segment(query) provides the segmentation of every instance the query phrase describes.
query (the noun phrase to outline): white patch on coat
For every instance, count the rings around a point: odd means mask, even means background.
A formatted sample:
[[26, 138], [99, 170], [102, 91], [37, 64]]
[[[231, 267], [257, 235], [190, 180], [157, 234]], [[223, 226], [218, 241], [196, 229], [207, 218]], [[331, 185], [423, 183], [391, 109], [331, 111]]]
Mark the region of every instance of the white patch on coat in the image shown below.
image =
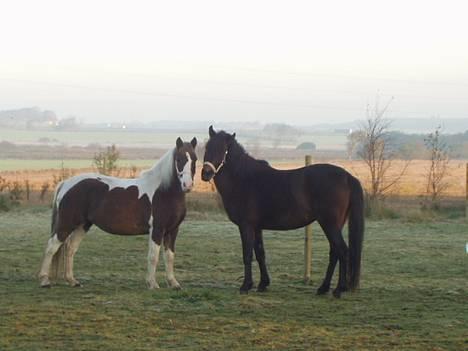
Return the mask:
[[189, 153], [187, 151], [186, 153], [187, 161], [182, 171], [177, 170], [178, 179], [179, 179], [181, 186], [182, 190], [185, 191], [192, 189], [193, 185], [193, 180], [191, 168], [192, 160]]
[[58, 239], [57, 234], [55, 234], [50, 238], [49, 238], [47, 246], [45, 250], [44, 256], [39, 275], [40, 280], [42, 287], [50, 284], [48, 277], [49, 277], [49, 272], [51, 263], [54, 255], [58, 250], [63, 243]]
[[169, 150], [151, 169], [143, 171], [139, 177], [127, 179], [103, 175], [96, 173], [88, 173], [75, 176], [64, 181], [57, 186], [55, 200], [57, 207], [67, 192], [80, 182], [87, 179], [95, 179], [109, 186], [109, 191], [115, 188], [121, 188], [125, 189], [131, 186], [136, 186], [138, 190], [138, 199], [146, 194], [151, 204], [155, 191], [160, 187], [164, 188], [170, 185], [171, 179], [173, 174], [174, 154], [174, 150]]
[[150, 230], [149, 239], [148, 257], [147, 270], [148, 268], [146, 280], [149, 289], [160, 288], [156, 281], [156, 270], [159, 258], [160, 246], [155, 243], [152, 238], [152, 230]]
[[67, 239], [64, 244], [66, 247], [66, 258], [65, 269], [65, 278], [71, 286], [76, 286], [81, 284], [76, 280], [74, 278], [73, 270], [74, 256], [77, 251], [80, 244], [86, 233], [82, 225], [76, 229], [71, 233]]
[[175, 255], [173, 251], [170, 249], [166, 249], [164, 252], [164, 258], [166, 270], [166, 278], [169, 285], [171, 287], [178, 289], [180, 289], [180, 285], [175, 278], [174, 273], [174, 259]]

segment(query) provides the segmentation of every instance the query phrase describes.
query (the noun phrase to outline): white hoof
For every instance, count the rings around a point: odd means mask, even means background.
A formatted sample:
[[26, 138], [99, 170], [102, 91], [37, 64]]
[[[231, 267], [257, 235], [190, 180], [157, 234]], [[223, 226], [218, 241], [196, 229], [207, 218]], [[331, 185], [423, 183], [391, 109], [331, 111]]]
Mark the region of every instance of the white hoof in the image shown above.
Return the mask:
[[168, 280], [167, 282], [169, 287], [170, 287], [176, 290], [180, 290], [181, 288], [181, 286], [176, 279], [171, 279], [173, 280]]
[[49, 288], [51, 285], [49, 278], [47, 275], [46, 275], [39, 277], [40, 282], [40, 286], [45, 288]]
[[68, 284], [72, 287], [81, 287], [81, 283], [77, 280], [73, 278], [69, 279], [67, 279]]
[[148, 289], [152, 290], [155, 289], [159, 289], [160, 287], [156, 281], [154, 280], [148, 280], [146, 281]]

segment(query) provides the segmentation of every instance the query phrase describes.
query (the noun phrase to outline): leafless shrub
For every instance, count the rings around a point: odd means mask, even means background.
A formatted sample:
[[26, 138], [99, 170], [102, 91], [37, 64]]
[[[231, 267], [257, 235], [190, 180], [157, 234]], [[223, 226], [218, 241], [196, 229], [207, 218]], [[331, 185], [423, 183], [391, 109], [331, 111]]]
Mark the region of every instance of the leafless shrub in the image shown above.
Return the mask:
[[438, 208], [440, 197], [447, 188], [449, 184], [446, 180], [449, 161], [449, 149], [446, 143], [441, 138], [441, 126], [438, 126], [435, 131], [431, 133], [424, 139], [425, 145], [429, 153], [429, 158], [430, 164], [426, 176], [426, 192], [431, 208]]
[[120, 157], [120, 153], [114, 143], [111, 146], [106, 148], [106, 150], [95, 154], [93, 160], [93, 164], [99, 173], [107, 175], [118, 175], [119, 170], [117, 164]]
[[23, 185], [18, 181], [12, 181], [14, 182], [10, 182], [8, 187], [9, 189], [9, 194], [11, 201], [15, 204], [19, 204], [20, 200], [22, 200], [23, 199], [24, 189]]
[[41, 185], [40, 192], [40, 201], [44, 203], [45, 197], [50, 188], [50, 183], [47, 181]]
[[138, 170], [138, 167], [134, 165], [131, 165], [130, 168], [130, 178], [136, 178]]

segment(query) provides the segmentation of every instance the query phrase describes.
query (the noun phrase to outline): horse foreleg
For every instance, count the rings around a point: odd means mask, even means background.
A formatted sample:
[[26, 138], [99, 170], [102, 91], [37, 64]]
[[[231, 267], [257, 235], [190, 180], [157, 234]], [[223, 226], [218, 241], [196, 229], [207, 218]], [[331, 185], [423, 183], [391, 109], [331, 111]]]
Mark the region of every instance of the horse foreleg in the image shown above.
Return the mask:
[[44, 256], [39, 275], [39, 278], [41, 287], [50, 287], [50, 282], [49, 277], [50, 267], [53, 257], [59, 249], [63, 243], [58, 238], [56, 233], [50, 238], [49, 238], [47, 246], [45, 250]]
[[161, 230], [150, 230], [149, 239], [149, 244], [147, 268], [148, 270], [146, 280], [149, 289], [155, 289], [160, 288], [156, 281], [156, 268], [158, 263], [159, 257], [160, 247], [162, 236]]
[[262, 232], [260, 229], [255, 232], [254, 247], [255, 252], [257, 263], [258, 261], [261, 276], [259, 284], [256, 291], [262, 292], [266, 291], [266, 290], [270, 283], [270, 279], [268, 273], [265, 260], [265, 252], [264, 248]]
[[245, 227], [240, 227], [240, 231], [243, 249], [244, 276], [244, 281], [240, 288], [240, 294], [247, 294], [249, 290], [253, 287], [252, 274], [252, 266], [251, 268], [252, 261], [254, 241], [254, 231], [252, 227], [248, 226], [243, 226]]
[[178, 232], [178, 228], [173, 231], [167, 234], [166, 235], [164, 241], [164, 259], [166, 271], [166, 279], [169, 286], [175, 289], [181, 289], [181, 286], [175, 278], [174, 273], [174, 268], [175, 246], [175, 242]]
[[83, 227], [75, 229], [72, 233], [67, 239], [64, 245], [67, 247], [65, 252], [66, 256], [65, 275], [65, 279], [72, 287], [81, 286], [80, 282], [75, 279], [73, 272], [74, 256], [77, 251], [80, 244], [86, 233]]

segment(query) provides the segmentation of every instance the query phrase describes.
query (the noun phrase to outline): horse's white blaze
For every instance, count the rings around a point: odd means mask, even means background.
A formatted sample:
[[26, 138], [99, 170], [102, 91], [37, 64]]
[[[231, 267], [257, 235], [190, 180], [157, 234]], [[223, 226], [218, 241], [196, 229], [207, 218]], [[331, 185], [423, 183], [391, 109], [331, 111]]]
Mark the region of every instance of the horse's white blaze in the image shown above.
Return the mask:
[[70, 284], [74, 286], [80, 283], [74, 279], [73, 268], [74, 256], [77, 251], [80, 244], [86, 233], [82, 226], [72, 232], [63, 245], [66, 245], [66, 257], [65, 274], [65, 278]]
[[179, 172], [178, 177], [181, 184], [182, 190], [185, 191], [191, 189], [193, 186], [193, 181], [191, 169], [192, 160], [189, 153], [187, 151], [186, 155], [187, 159], [186, 165], [185, 163], [183, 170]]
[[170, 249], [166, 249], [164, 252], [164, 258], [166, 270], [166, 278], [168, 282], [171, 287], [180, 288], [179, 284], [175, 278], [174, 273], [174, 256], [175, 256], [174, 252]]
[[47, 246], [45, 251], [43, 260], [40, 272], [39, 277], [41, 281], [41, 285], [49, 285], [49, 279], [48, 279], [51, 262], [54, 255], [63, 243], [58, 239], [57, 234], [55, 234], [50, 238], [49, 238]]
[[151, 232], [150, 231], [149, 238], [148, 263], [147, 282], [149, 289], [160, 288], [156, 281], [156, 269], [158, 262], [160, 249], [160, 245], [158, 245], [153, 241]]
[[169, 184], [173, 173], [174, 150], [170, 150], [150, 169], [142, 172], [139, 178], [123, 179], [94, 173], [90, 173], [78, 175], [63, 181], [60, 189], [56, 196], [56, 205], [58, 206], [67, 192], [80, 182], [86, 179], [95, 179], [109, 186], [109, 191], [115, 188], [122, 188], [126, 189], [131, 186], [136, 186], [138, 190], [138, 199], [146, 194], [148, 197], [151, 204], [155, 191], [160, 187], [167, 187]]

